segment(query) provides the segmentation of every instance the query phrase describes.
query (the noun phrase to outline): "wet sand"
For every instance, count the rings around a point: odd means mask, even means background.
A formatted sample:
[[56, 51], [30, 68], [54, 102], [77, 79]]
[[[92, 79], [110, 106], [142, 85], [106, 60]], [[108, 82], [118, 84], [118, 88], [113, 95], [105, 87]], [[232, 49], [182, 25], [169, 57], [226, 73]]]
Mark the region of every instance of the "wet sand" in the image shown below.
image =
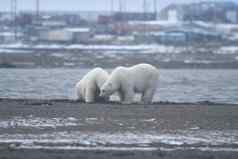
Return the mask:
[[[165, 158], [169, 159], [176, 158], [187, 158], [191, 159], [196, 158], [218, 159], [223, 158], [238, 158], [238, 105], [224, 104], [216, 104], [207, 102], [199, 103], [156, 103], [149, 105], [136, 104], [126, 105], [122, 105], [118, 103], [104, 103], [88, 104], [65, 100], [26, 100], [22, 99], [16, 100], [4, 99], [0, 99], [0, 158], [102, 158]], [[87, 144], [79, 142], [75, 143], [68, 143], [68, 140], [78, 139], [77, 136], [84, 135], [82, 139], [89, 139], [93, 144]], [[170, 136], [161, 142], [160, 137], [165, 134]], [[33, 142], [29, 145], [20, 143], [25, 140]], [[57, 137], [62, 138], [68, 139], [57, 143]], [[46, 134], [56, 134], [48, 138], [44, 138]], [[178, 137], [171, 141], [171, 136]], [[210, 137], [211, 134], [211, 142], [206, 142]], [[55, 139], [48, 143], [51, 138]], [[140, 141], [149, 140], [145, 143]], [[119, 139], [115, 140], [118, 134]], [[95, 137], [95, 133], [100, 135]], [[188, 141], [183, 143], [183, 139]], [[62, 135], [62, 132], [67, 135]], [[92, 135], [95, 138], [91, 139]], [[124, 142], [124, 137], [127, 137]], [[203, 140], [196, 142], [199, 139]], [[217, 141], [217, 144], [212, 143]]]

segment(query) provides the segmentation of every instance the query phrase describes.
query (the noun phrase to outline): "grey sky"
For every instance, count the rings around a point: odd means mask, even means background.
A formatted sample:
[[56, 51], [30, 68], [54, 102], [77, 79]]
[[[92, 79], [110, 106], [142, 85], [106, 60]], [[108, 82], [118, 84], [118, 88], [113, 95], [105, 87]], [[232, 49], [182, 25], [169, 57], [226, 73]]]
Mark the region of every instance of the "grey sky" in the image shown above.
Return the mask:
[[[65, 10], [82, 11], [103, 10], [105, 11], [110, 10], [111, 6], [111, 0], [40, 0], [40, 6], [41, 10]], [[123, 3], [123, 10], [137, 11], [141, 11], [142, 9], [143, 0], [121, 0]], [[18, 10], [33, 10], [36, 8], [35, 5], [35, 1], [37, 0], [18, 0]], [[162, 8], [171, 3], [183, 3], [198, 2], [203, 0], [157, 0], [158, 5], [157, 3], [159, 9]], [[3, 11], [9, 11], [10, 9], [10, 1], [12, 0], [0, 0], [0, 10]], [[118, 1], [120, 0], [113, 0], [114, 2], [114, 8], [118, 10]], [[153, 0], [147, 0], [148, 4], [147, 6], [152, 6], [147, 8], [152, 8]], [[237, 2], [237, 0], [210, 0], [213, 1], [230, 1]]]

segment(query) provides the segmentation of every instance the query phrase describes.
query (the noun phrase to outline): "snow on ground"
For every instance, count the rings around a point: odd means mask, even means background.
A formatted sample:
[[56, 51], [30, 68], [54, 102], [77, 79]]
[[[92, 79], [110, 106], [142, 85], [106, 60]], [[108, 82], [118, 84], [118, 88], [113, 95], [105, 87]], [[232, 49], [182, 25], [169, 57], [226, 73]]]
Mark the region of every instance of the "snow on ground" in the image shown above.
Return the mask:
[[[112, 53], [114, 50], [114, 53], [118, 53], [119, 50], [121, 54], [123, 51], [127, 51], [124, 53], [130, 53], [132, 50], [133, 52], [138, 51], [135, 53], [174, 53], [172, 54], [185, 52], [189, 49], [190, 51], [194, 50], [192, 46], [191, 47], [181, 46], [166, 45], [158, 44], [150, 44], [130, 45], [94, 45], [74, 44], [69, 45], [55, 44], [48, 44], [30, 45], [19, 43], [15, 43], [17, 44], [4, 44], [0, 45], [0, 53], [30, 53], [35, 50], [40, 50], [44, 49], [53, 50], [57, 49], [56, 50], [60, 49], [65, 50], [96, 50], [101, 51], [99, 50], [107, 51], [111, 51], [108, 53]], [[216, 52], [216, 53], [221, 54], [234, 54], [238, 53], [238, 46], [221, 46]], [[206, 51], [206, 49], [204, 48], [199, 48], [199, 51]]]
[[19, 49], [62, 49], [71, 50], [75, 49], [84, 50], [119, 50], [138, 51], [136, 50], [148, 51], [148, 53], [153, 52], [168, 53], [178, 53], [184, 50], [184, 47], [179, 47], [160, 45], [156, 44], [144, 45], [140, 44], [142, 45], [83, 45], [79, 44], [65, 45], [61, 45], [53, 44], [49, 45], [45, 44], [35, 45], [29, 45], [23, 44], [17, 43], [19, 44], [0, 45], [0, 48], [2, 48], [2, 50]]
[[220, 48], [217, 52], [219, 54], [234, 54], [238, 53], [238, 46], [224, 46]]
[[3, 53], [32, 53], [32, 51], [28, 50], [20, 50], [6, 49], [0, 49], [0, 54]]
[[149, 25], [158, 25], [170, 27], [176, 26], [180, 26], [183, 25], [183, 22], [179, 21], [169, 21], [161, 20], [158, 20], [154, 21], [130, 21], [129, 24], [132, 25], [144, 25], [142, 24]]
[[148, 133], [134, 132], [109, 133], [91, 132], [86, 133], [78, 131], [72, 131], [68, 132], [64, 131], [40, 134], [0, 134], [0, 143], [18, 143], [23, 146], [31, 145], [32, 147], [37, 146], [66, 146], [66, 147], [78, 145], [81, 146], [105, 146], [109, 145], [114, 146], [121, 146], [119, 145], [129, 146], [133, 145], [139, 147], [149, 147], [157, 144], [161, 145], [165, 144], [166, 145], [175, 146], [179, 147], [184, 145], [189, 146], [196, 146], [200, 145], [202, 147], [219, 147], [225, 144], [231, 144], [238, 145], [237, 136], [237, 131], [230, 131], [183, 131], [175, 133], [162, 134], [153, 132]]
[[53, 128], [65, 126], [78, 126], [82, 124], [76, 119], [71, 117], [67, 118], [46, 118], [34, 117], [30, 116], [28, 117], [24, 117], [26, 118], [20, 117], [15, 117], [15, 118], [3, 121], [0, 122], [0, 128], [5, 128], [3, 129], [9, 128], [26, 127], [36, 128], [40, 129], [42, 128], [49, 127]]

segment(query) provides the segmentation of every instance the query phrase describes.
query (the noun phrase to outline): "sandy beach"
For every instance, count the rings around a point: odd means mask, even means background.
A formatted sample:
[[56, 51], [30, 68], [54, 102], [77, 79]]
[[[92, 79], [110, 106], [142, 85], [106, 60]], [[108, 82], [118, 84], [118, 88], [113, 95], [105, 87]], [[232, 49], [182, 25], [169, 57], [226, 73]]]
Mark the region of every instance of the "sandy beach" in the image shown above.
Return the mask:
[[169, 159], [178, 158], [188, 159], [199, 158], [215, 159], [226, 158], [238, 158], [238, 105], [226, 104], [218, 104], [206, 102], [200, 103], [156, 103], [149, 105], [136, 104], [126, 105], [122, 105], [118, 103], [103, 103], [89, 104], [81, 103], [69, 100], [48, 100], [0, 99], [0, 158], [95, 158], [165, 158]]

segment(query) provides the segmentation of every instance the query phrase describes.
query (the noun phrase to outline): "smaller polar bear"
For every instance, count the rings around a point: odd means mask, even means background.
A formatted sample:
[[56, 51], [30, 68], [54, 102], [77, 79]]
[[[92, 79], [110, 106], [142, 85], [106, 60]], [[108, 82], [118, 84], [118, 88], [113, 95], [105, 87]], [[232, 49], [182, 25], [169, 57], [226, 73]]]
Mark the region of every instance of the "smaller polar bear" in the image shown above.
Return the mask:
[[103, 98], [99, 96], [100, 92], [100, 87], [102, 86], [109, 76], [108, 72], [101, 68], [95, 68], [86, 74], [76, 85], [77, 100], [84, 101], [87, 103], [92, 103], [96, 101], [107, 100], [109, 100], [109, 98]]
[[142, 98], [143, 103], [151, 103], [153, 98], [154, 93], [155, 93], [159, 76], [159, 72], [158, 69], [153, 66], [149, 64], [140, 64], [130, 67], [118, 67], [114, 70], [112, 72], [108, 79], [103, 85], [101, 88], [100, 92], [100, 96], [107, 97], [111, 95], [116, 92], [118, 92], [121, 101], [125, 104], [129, 104], [133, 102], [134, 97], [135, 93], [140, 93], [142, 94]]

